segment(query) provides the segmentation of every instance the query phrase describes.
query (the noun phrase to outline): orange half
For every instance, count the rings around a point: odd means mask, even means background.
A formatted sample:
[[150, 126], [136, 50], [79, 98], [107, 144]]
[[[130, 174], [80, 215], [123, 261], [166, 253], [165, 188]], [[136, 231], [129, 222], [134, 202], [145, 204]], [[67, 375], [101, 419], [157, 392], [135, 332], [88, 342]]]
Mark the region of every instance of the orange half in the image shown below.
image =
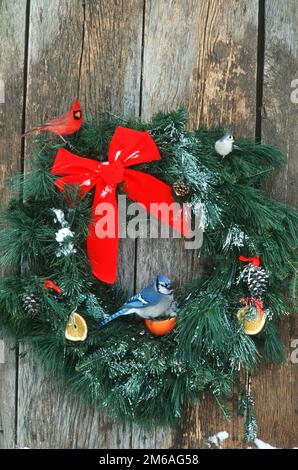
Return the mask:
[[176, 324], [176, 317], [172, 317], [172, 318], [164, 320], [145, 320], [145, 324], [150, 333], [155, 335], [162, 336], [173, 330]]

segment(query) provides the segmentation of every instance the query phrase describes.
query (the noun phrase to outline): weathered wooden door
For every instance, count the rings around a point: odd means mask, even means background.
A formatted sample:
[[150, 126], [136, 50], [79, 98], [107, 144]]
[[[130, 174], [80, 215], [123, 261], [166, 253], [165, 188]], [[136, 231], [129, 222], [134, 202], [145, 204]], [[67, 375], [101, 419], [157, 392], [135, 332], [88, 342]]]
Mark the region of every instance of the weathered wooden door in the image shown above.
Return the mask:
[[[298, 8], [295, 0], [145, 0], [0, 0], [0, 76], [1, 92], [0, 125], [1, 199], [4, 203], [9, 196], [5, 180], [11, 173], [28, 168], [30, 156], [30, 146], [21, 142], [21, 132], [65, 109], [75, 96], [79, 97], [87, 113], [94, 113], [98, 110], [109, 110], [116, 113], [128, 113], [147, 118], [159, 110], [167, 110], [183, 105], [188, 108], [192, 125], [225, 126], [233, 129], [237, 135], [262, 137], [265, 141], [280, 145], [285, 149], [287, 164], [272, 183], [272, 195], [298, 205], [298, 192], [295, 184], [298, 168], [297, 104], [293, 87], [298, 85], [298, 47]], [[210, 398], [206, 398], [203, 405], [186, 410], [176, 429], [156, 429], [150, 434], [136, 426], [118, 425], [69, 396], [67, 391], [54, 380], [46, 379], [29, 354], [23, 356], [14, 343], [5, 340], [4, 357], [0, 366], [0, 447], [60, 448], [126, 448], [205, 447], [207, 437], [225, 430], [229, 436], [223, 443], [224, 447], [247, 447], [242, 440], [242, 422], [240, 418], [226, 422]], [[288, 349], [288, 362], [281, 366], [261, 367], [252, 382], [261, 439], [275, 446], [289, 447], [298, 446], [297, 425], [298, 405], [297, 401], [298, 367], [290, 361], [291, 341], [298, 337], [298, 327], [293, 321], [283, 322], [283, 333]], [[182, 283], [198, 271], [200, 262], [184, 250], [178, 241], [125, 240], [121, 247], [120, 281], [133, 289], [142, 287], [160, 268], [165, 274], [174, 273]]]

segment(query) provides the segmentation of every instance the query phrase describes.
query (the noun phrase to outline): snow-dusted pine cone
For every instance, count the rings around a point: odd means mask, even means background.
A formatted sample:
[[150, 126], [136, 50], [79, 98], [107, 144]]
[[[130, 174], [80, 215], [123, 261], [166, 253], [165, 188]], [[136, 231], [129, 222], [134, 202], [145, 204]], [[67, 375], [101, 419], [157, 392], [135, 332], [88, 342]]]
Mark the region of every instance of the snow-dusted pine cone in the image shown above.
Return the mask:
[[34, 314], [36, 314], [37, 313], [40, 302], [38, 298], [33, 294], [28, 293], [24, 293], [22, 296], [22, 302], [23, 306], [27, 313]]
[[242, 273], [242, 279], [248, 286], [251, 297], [257, 298], [261, 298], [267, 290], [268, 279], [268, 275], [263, 267], [254, 266], [251, 264], [245, 267]]
[[188, 184], [181, 182], [175, 182], [172, 187], [175, 193], [178, 197], [184, 197], [188, 195], [190, 191], [190, 187]]

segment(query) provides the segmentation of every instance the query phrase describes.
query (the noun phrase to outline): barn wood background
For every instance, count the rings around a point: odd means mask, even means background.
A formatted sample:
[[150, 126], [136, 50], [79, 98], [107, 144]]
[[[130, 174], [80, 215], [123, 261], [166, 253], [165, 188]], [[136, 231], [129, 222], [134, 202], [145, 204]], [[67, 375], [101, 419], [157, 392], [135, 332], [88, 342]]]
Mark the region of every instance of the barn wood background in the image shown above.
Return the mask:
[[[290, 101], [291, 81], [298, 77], [298, 9], [296, 0], [152, 0], [0, 0], [0, 74], [5, 83], [5, 104], [0, 104], [0, 130], [1, 198], [3, 203], [9, 198], [5, 178], [19, 170], [26, 171], [30, 163], [30, 141], [25, 144], [20, 139], [21, 132], [68, 108], [73, 97], [78, 96], [87, 112], [107, 110], [117, 113], [131, 113], [146, 119], [159, 109], [168, 110], [185, 104], [189, 111], [191, 125], [222, 126], [234, 129], [236, 135], [255, 136], [284, 147], [287, 164], [274, 178], [268, 191], [279, 199], [298, 205], [298, 194], [295, 184], [298, 168], [297, 106]], [[180, 423], [173, 429], [157, 429], [149, 433], [134, 425], [116, 424], [73, 397], [54, 380], [46, 379], [29, 354], [22, 356], [23, 349], [5, 341], [5, 362], [0, 365], [0, 447], [61, 448], [128, 448], [205, 447], [207, 437], [225, 429], [230, 437], [222, 443], [224, 447], [247, 447], [242, 440], [242, 419], [224, 420], [212, 400], [206, 397], [203, 404], [185, 410]], [[282, 329], [289, 355], [287, 363], [281, 366], [261, 366], [252, 380], [252, 388], [255, 395], [260, 438], [274, 446], [292, 447], [298, 444], [297, 427], [298, 406], [297, 402], [298, 366], [290, 363], [290, 341], [298, 336], [298, 325], [289, 320], [283, 322]], [[199, 262], [177, 241], [126, 241], [121, 246], [120, 278], [128, 289], [139, 289], [159, 270], [183, 282], [200, 269]], [[135, 258], [135, 270], [131, 260]]]

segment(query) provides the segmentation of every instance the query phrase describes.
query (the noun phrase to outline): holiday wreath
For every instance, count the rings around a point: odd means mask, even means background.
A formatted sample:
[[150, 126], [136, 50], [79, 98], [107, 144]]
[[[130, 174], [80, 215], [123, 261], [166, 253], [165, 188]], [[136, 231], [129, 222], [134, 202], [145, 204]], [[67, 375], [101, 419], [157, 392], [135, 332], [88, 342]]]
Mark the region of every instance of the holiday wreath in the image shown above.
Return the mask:
[[[182, 405], [196, 402], [204, 392], [210, 392], [227, 415], [228, 403], [235, 385], [239, 393], [239, 413], [246, 416], [246, 439], [254, 439], [256, 429], [252, 397], [241, 382], [240, 367], [252, 374], [260, 360], [277, 362], [284, 360], [284, 349], [276, 323], [293, 308], [295, 281], [294, 251], [297, 245], [297, 212], [292, 208], [266, 197], [261, 188], [265, 176], [284, 163], [279, 148], [244, 140], [239, 141], [239, 147], [234, 146], [232, 134], [221, 138], [221, 132], [199, 129], [190, 131], [186, 129], [186, 112], [179, 110], [168, 114], [158, 114], [148, 123], [116, 116], [106, 113], [75, 127], [69, 133], [49, 127], [38, 128], [69, 136], [63, 141], [42, 132], [38, 138], [30, 172], [13, 180], [16, 192], [15, 198], [3, 212], [4, 228], [1, 232], [1, 266], [10, 273], [0, 281], [0, 321], [3, 331], [16, 336], [18, 341], [30, 343], [47, 372], [55, 374], [90, 403], [95, 403], [114, 417], [142, 423], [172, 423], [181, 416]], [[115, 195], [125, 191], [129, 198], [146, 206], [158, 191], [158, 200], [183, 202], [195, 213], [199, 206], [204, 233], [202, 245], [196, 254], [206, 261], [204, 272], [190, 285], [179, 286], [179, 291], [162, 320], [148, 317], [146, 323], [131, 316], [122, 319], [122, 313], [141, 299], [137, 296], [124, 305], [120, 315], [113, 315], [126, 302], [126, 294], [113, 286], [117, 256], [117, 236], [97, 242], [94, 232], [95, 200], [104, 195], [115, 206]], [[158, 276], [163, 288], [170, 288], [164, 276]], [[230, 151], [224, 151], [224, 145], [230, 141]], [[127, 168], [128, 159], [135, 169]], [[74, 119], [82, 119], [77, 110]], [[136, 141], [139, 150], [134, 153]]]

